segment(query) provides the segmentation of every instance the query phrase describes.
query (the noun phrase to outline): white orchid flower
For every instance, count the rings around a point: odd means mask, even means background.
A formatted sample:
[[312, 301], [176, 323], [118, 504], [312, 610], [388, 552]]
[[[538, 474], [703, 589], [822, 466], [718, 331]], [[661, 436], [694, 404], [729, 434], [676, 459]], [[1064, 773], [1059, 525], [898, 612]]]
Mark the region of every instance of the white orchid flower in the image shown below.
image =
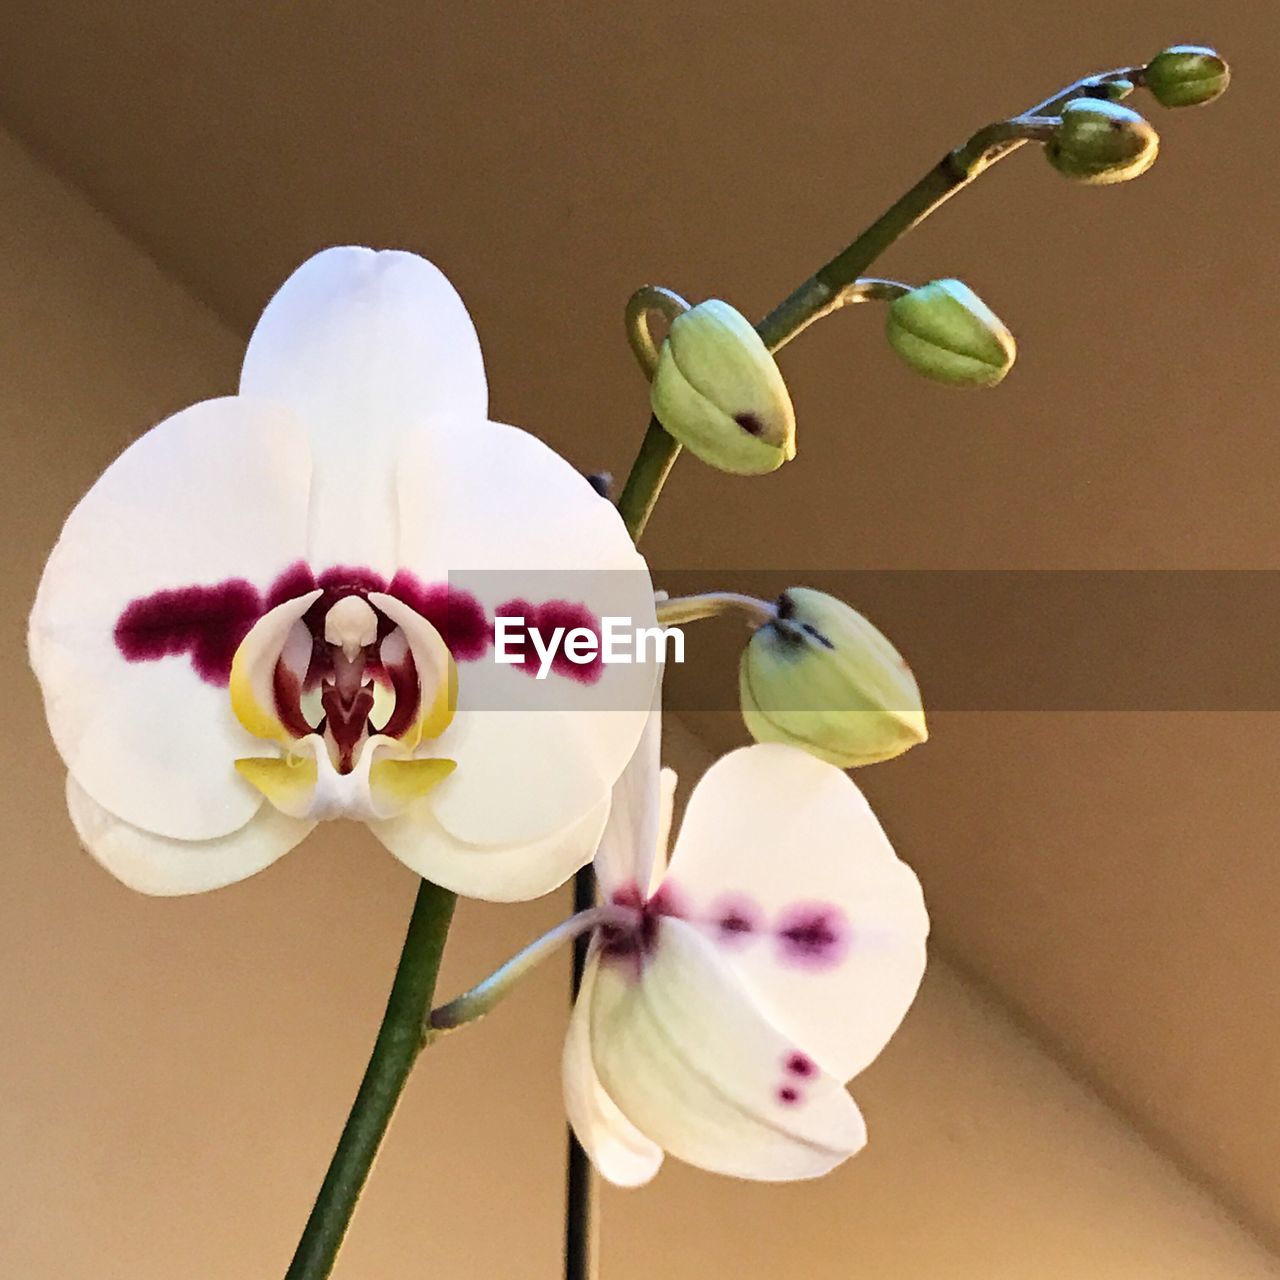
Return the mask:
[[[71, 513], [43, 574], [30, 622], [29, 646], [55, 743], [68, 769], [68, 808], [85, 846], [109, 871], [144, 893], [177, 894], [214, 888], [258, 872], [303, 839], [319, 819], [347, 816], [365, 822], [390, 851], [423, 876], [464, 894], [508, 901], [553, 889], [591, 856], [608, 816], [611, 788], [636, 749], [649, 697], [621, 698], [611, 669], [553, 670], [544, 682], [492, 661], [493, 621], [516, 580], [525, 588], [506, 608], [590, 622], [621, 603], [640, 626], [653, 616], [649, 577], [615, 510], [564, 460], [523, 430], [489, 421], [483, 360], [467, 310], [447, 279], [427, 261], [407, 253], [345, 248], [325, 251], [301, 266], [269, 304], [248, 345], [238, 395], [197, 404], [165, 420], [119, 456]], [[584, 594], [567, 601], [551, 586], [567, 570]], [[462, 591], [449, 583], [459, 569], [486, 585]]]
[[562, 1061], [566, 1107], [575, 1132], [599, 1172], [617, 1185], [640, 1185], [655, 1176], [665, 1152], [710, 1171], [773, 1182], [822, 1175], [861, 1149], [867, 1137], [862, 1115], [843, 1085], [879, 1055], [910, 1007], [924, 971], [928, 920], [917, 878], [899, 859], [857, 786], [840, 770], [788, 745], [756, 745], [730, 753], [708, 770], [693, 792], [668, 868], [663, 867], [675, 775], [658, 775], [655, 730], [622, 781], [597, 868], [604, 900], [631, 911], [628, 921], [596, 929]]

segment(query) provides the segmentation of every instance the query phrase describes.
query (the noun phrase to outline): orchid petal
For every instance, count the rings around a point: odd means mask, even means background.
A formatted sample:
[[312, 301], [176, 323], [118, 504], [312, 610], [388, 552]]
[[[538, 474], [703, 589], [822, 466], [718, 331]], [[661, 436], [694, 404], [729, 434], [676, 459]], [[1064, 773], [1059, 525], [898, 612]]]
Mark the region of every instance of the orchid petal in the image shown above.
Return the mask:
[[[422, 582], [462, 582], [492, 618], [514, 596], [544, 602], [566, 598], [596, 618], [625, 617], [641, 627], [656, 627], [651, 580], [618, 515], [563, 458], [520, 429], [486, 421], [459, 432], [424, 430], [405, 440], [398, 460], [399, 566]], [[553, 673], [543, 682], [515, 666], [499, 664], [492, 654], [459, 672], [457, 715], [439, 744], [443, 753], [459, 761], [458, 771], [431, 798], [437, 820], [460, 841], [476, 844], [518, 844], [554, 833], [593, 809], [621, 775], [644, 728], [658, 664], [603, 664], [588, 682]]]
[[323, 593], [317, 590], [285, 602], [264, 614], [251, 628], [235, 652], [229, 678], [228, 693], [235, 716], [246, 730], [256, 737], [273, 741], [287, 748], [300, 734], [290, 731], [279, 719], [276, 694], [277, 666], [287, 648], [302, 653], [288, 667], [300, 690], [312, 650], [311, 634], [301, 620], [308, 609]]
[[731, 753], [712, 766], [694, 790], [675, 846], [667, 883], [685, 918], [697, 922], [743, 979], [772, 1020], [831, 1073], [846, 1080], [866, 1067], [887, 1043], [913, 1001], [925, 968], [928, 919], [916, 875], [896, 855], [865, 798], [846, 774], [800, 750], [777, 744], [752, 746]]
[[592, 994], [599, 963], [598, 953], [588, 959], [570, 1021], [562, 1063], [562, 1079], [567, 1115], [576, 1136], [592, 1163], [605, 1179], [618, 1186], [633, 1187], [649, 1182], [657, 1173], [663, 1161], [663, 1151], [637, 1130], [618, 1109], [601, 1085], [592, 1061], [589, 1030]]
[[[304, 554], [309, 470], [307, 440], [295, 423], [277, 411], [235, 399], [207, 401], [176, 414], [140, 438], [109, 467], [71, 513], [41, 579], [29, 626], [30, 658], [43, 690], [50, 729], [60, 754], [82, 788], [114, 816], [145, 830], [180, 840], [214, 839], [241, 829], [259, 807], [260, 797], [236, 775], [231, 761], [252, 751], [254, 741], [234, 719], [225, 686], [227, 665], [240, 637], [257, 615], [258, 593]], [[165, 614], [183, 617], [186, 631], [164, 630]]]
[[824, 1072], [764, 1016], [714, 945], [683, 921], [666, 916], [658, 921], [653, 947], [635, 963], [635, 955], [611, 957], [603, 951], [591, 998], [590, 1039], [592, 1058], [604, 1090], [635, 1128], [674, 1156], [705, 1169], [751, 1179], [775, 1181], [815, 1177], [827, 1172], [863, 1147], [867, 1134], [859, 1111], [838, 1080]]
[[678, 784], [678, 776], [672, 768], [665, 767], [660, 770], [659, 783], [657, 831], [653, 864], [651, 868], [645, 894], [650, 897], [656, 892], [665, 876], [667, 870], [671, 831], [673, 823], [675, 796]]
[[401, 436], [429, 421], [463, 427], [486, 418], [487, 390], [480, 348], [465, 306], [445, 276], [431, 263], [410, 253], [343, 247], [322, 251], [300, 266], [270, 301], [253, 332], [242, 368], [240, 394], [287, 405], [307, 427], [315, 457], [309, 547], [313, 564], [356, 564], [387, 573], [395, 567], [395, 453]]
[[629, 886], [639, 887], [642, 896], [647, 896], [662, 823], [662, 804], [659, 760], [661, 739], [661, 714], [656, 708], [651, 714], [630, 762], [613, 788], [610, 816], [594, 858], [594, 865], [601, 892], [606, 899]]
[[[606, 823], [610, 804], [608, 795], [580, 818], [550, 835], [524, 843], [474, 845], [458, 840], [435, 819], [431, 806], [436, 793], [454, 783], [457, 771], [426, 797], [392, 819], [370, 822], [370, 830], [390, 852], [423, 878], [465, 896], [492, 901], [521, 901], [539, 897], [558, 887], [590, 860]], [[498, 792], [493, 803], [502, 802]], [[459, 773], [466, 764], [460, 760]]]
[[271, 806], [288, 816], [297, 819], [313, 819], [319, 772], [317, 757], [292, 754], [281, 757], [253, 757], [236, 759], [235, 766], [237, 772], [269, 801]]
[[373, 807], [387, 817], [393, 816], [419, 800], [453, 772], [457, 762], [442, 758], [418, 758], [402, 759], [392, 757], [375, 759], [370, 764], [369, 783]]
[[221, 837], [202, 841], [179, 841], [160, 836], [127, 823], [101, 808], [69, 773], [67, 780], [67, 804], [72, 821], [84, 847], [104, 868], [130, 888], [143, 893], [161, 896], [192, 894], [218, 888], [257, 874], [302, 841], [314, 827], [314, 822], [296, 821], [266, 804], [239, 829]]
[[403, 633], [414, 661], [421, 697], [418, 714], [399, 739], [409, 751], [415, 749], [424, 738], [428, 740], [438, 738], [453, 720], [457, 697], [457, 672], [453, 659], [440, 633], [431, 623], [402, 601], [385, 593], [369, 592], [369, 602], [386, 615]]

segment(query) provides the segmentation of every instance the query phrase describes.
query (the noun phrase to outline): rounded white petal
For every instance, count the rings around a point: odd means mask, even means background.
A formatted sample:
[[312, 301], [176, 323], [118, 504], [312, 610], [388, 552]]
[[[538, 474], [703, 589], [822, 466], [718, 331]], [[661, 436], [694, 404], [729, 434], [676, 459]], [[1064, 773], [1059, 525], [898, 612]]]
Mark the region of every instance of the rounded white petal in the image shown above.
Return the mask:
[[268, 304], [251, 337], [241, 373], [241, 394], [288, 405], [305, 425], [311, 439], [316, 465], [309, 555], [315, 568], [354, 564], [385, 573], [395, 567], [394, 456], [403, 433], [431, 420], [463, 428], [487, 415], [487, 391], [480, 348], [466, 308], [446, 277], [433, 264], [411, 253], [341, 246], [320, 252], [297, 269]]
[[[392, 854], [427, 880], [467, 897], [500, 902], [525, 901], [545, 895], [564, 883], [592, 857], [608, 817], [609, 796], [562, 830], [526, 843], [474, 845], [459, 840], [435, 820], [430, 805], [434, 791], [395, 818], [368, 823], [372, 832]], [[507, 803], [501, 791], [493, 796], [494, 805]], [[438, 785], [437, 790], [451, 784], [456, 773]]]
[[592, 993], [599, 962], [596, 955], [588, 960], [570, 1021], [562, 1063], [562, 1079], [567, 1115], [578, 1140], [601, 1175], [616, 1186], [633, 1187], [647, 1183], [657, 1174], [663, 1159], [662, 1149], [647, 1139], [624, 1116], [601, 1086], [591, 1056], [589, 1028]]
[[288, 818], [265, 803], [239, 830], [209, 841], [178, 841], [159, 836], [118, 819], [96, 803], [69, 773], [67, 780], [67, 804], [74, 825], [84, 847], [104, 868], [130, 888], [149, 895], [168, 896], [191, 894], [219, 888], [257, 874], [302, 841], [315, 824]]
[[[241, 615], [253, 613], [257, 595], [304, 555], [309, 464], [305, 435], [283, 412], [234, 398], [199, 403], [160, 423], [117, 458], [71, 513], [42, 575], [29, 625], [30, 658], [40, 683], [53, 738], [68, 769], [99, 804], [128, 823], [177, 840], [212, 839], [242, 828], [258, 807], [259, 796], [234, 774], [234, 758], [252, 753], [254, 740], [234, 719], [223, 674], [238, 641]], [[130, 604], [141, 623], [120, 640], [115, 631]], [[197, 614], [205, 621], [184, 631], [173, 620]]]
[[666, 881], [685, 918], [697, 924], [742, 977], [774, 1021], [835, 1076], [847, 1080], [873, 1061], [897, 1028], [913, 1001], [925, 968], [928, 918], [919, 884], [911, 869], [898, 859], [867, 801], [846, 773], [795, 748], [774, 744], [745, 747], [718, 760], [693, 790]]
[[[566, 461], [529, 434], [504, 424], [484, 423], [459, 432], [422, 431], [406, 441], [399, 460], [400, 567], [424, 583], [447, 582], [475, 598], [492, 620], [512, 599], [539, 605], [565, 601], [599, 620], [615, 616], [642, 627], [656, 627], [651, 580], [618, 515]], [[552, 669], [543, 681], [514, 665], [499, 664], [493, 646], [478, 660], [459, 662], [457, 715], [438, 747], [459, 763], [456, 772], [432, 799], [439, 822], [460, 840], [478, 844], [513, 843], [543, 837], [582, 816], [608, 793], [632, 756], [647, 719], [658, 668], [656, 662], [604, 664], [592, 680], [575, 679]]]
[[601, 1084], [620, 1111], [642, 1134], [678, 1158], [708, 1170], [758, 1180], [794, 1180], [822, 1175], [861, 1149], [867, 1137], [861, 1114], [838, 1080], [822, 1071], [765, 1017], [712, 944], [686, 923], [666, 916], [659, 921], [655, 945], [638, 966], [635, 957], [601, 957], [591, 1001], [590, 1050]]

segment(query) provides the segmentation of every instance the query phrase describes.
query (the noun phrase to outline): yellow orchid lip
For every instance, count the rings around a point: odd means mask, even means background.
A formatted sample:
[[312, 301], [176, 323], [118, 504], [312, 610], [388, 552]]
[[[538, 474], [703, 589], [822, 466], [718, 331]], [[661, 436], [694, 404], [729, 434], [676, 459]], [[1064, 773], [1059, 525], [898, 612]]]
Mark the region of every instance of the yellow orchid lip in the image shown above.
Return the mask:
[[235, 760], [237, 773], [277, 809], [288, 816], [301, 819], [346, 816], [363, 820], [379, 820], [394, 817], [422, 798], [454, 772], [456, 761], [441, 757], [414, 758], [402, 755], [403, 745], [378, 734], [363, 743], [353, 769], [341, 774], [334, 768], [325, 740], [316, 733], [297, 743], [294, 749], [280, 757], [248, 757]]

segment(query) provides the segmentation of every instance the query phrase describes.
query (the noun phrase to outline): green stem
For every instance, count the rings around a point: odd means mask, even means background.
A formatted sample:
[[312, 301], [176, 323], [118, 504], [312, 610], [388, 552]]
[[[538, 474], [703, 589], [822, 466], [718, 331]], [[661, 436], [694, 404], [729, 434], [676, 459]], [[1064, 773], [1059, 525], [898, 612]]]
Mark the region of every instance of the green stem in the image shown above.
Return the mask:
[[604, 926], [625, 924], [636, 916], [633, 910], [605, 904], [580, 910], [531, 943], [468, 991], [432, 1011], [428, 1020], [428, 1040], [486, 1017], [531, 972], [562, 947]]
[[618, 501], [618, 509], [628, 531], [636, 542], [640, 540], [666, 480], [681, 450], [681, 445], [667, 433], [655, 416], [651, 417], [648, 428]]
[[443, 950], [456, 899], [455, 895], [424, 880], [420, 884], [384, 1016], [366, 1070], [285, 1280], [323, 1280], [330, 1276], [354, 1210], [407, 1079], [424, 1045], [423, 1027], [431, 1008]]
[[[848, 294], [868, 267], [898, 240], [989, 167], [1031, 141], [1044, 141], [1053, 118], [1065, 103], [1082, 95], [1114, 98], [1123, 94], [1108, 86], [1124, 81], [1141, 84], [1145, 75], [1143, 67], [1125, 67], [1081, 79], [1017, 117], [986, 126], [945, 157], [832, 260], [825, 264], [755, 326], [769, 350], [775, 353], [816, 320], [856, 299]], [[619, 500], [619, 509], [633, 537], [638, 541], [682, 447], [664, 431], [656, 418], [651, 419], [639, 453]]]

